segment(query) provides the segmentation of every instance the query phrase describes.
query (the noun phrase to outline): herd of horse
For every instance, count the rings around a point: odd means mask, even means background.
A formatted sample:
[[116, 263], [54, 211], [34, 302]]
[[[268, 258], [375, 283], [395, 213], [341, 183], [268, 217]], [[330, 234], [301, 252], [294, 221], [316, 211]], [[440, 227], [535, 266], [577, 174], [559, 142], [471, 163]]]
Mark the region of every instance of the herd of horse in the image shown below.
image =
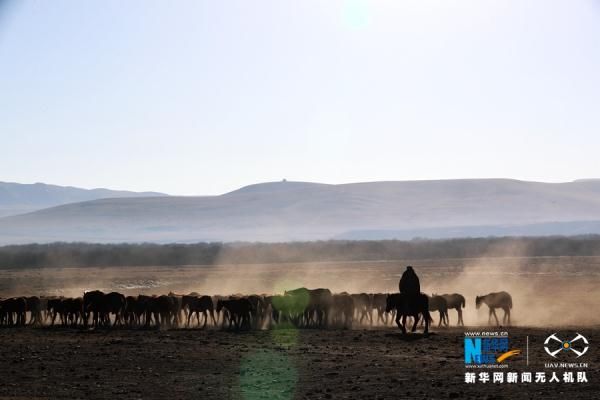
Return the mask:
[[[146, 295], [128, 296], [115, 292], [105, 293], [98, 290], [85, 292], [82, 297], [73, 298], [61, 297], [16, 297], [0, 300], [0, 326], [26, 326], [59, 325], [67, 327], [84, 327], [173, 328], [195, 326], [205, 328], [209, 325], [228, 330], [267, 329], [278, 327], [292, 326], [298, 328], [348, 328], [364, 326], [397, 324], [404, 333], [408, 317], [413, 319], [413, 333], [421, 320], [426, 333], [432, 320], [431, 312], [439, 312], [438, 326], [449, 326], [449, 310], [457, 310], [457, 325], [464, 325], [462, 313], [466, 303], [464, 296], [459, 294], [425, 295], [410, 296], [400, 293], [387, 294], [381, 293], [333, 293], [328, 289], [316, 289], [298, 288], [279, 295], [249, 295], [211, 296], [192, 293], [185, 295], [174, 294], [151, 296]], [[476, 297], [476, 307], [486, 304], [489, 308], [489, 324], [493, 315], [498, 326], [499, 324], [495, 309], [500, 308], [504, 310], [503, 324], [510, 324], [511, 296], [506, 291]]]

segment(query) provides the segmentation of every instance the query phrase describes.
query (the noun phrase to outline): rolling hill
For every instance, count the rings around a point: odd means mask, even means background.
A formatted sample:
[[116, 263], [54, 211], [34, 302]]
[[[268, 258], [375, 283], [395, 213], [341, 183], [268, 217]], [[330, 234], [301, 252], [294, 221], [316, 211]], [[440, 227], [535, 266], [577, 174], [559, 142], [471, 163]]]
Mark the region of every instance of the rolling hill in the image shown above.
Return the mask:
[[501, 235], [535, 235], [600, 233], [600, 182], [592, 180], [563, 183], [546, 183], [499, 179], [467, 180], [376, 182], [332, 185], [303, 182], [276, 182], [252, 185], [219, 196], [185, 197], [172, 196], [162, 197], [110, 198], [68, 204], [0, 219], [0, 243], [17, 243], [63, 241], [120, 242], [275, 241], [338, 239], [367, 239], [428, 237], [432, 238]]
[[25, 184], [6, 182], [0, 182], [0, 217], [21, 214], [59, 205], [105, 198], [134, 197], [145, 196], [165, 196], [161, 193], [151, 192], [143, 192], [119, 191], [100, 188], [96, 189], [85, 189], [45, 184], [43, 183]]

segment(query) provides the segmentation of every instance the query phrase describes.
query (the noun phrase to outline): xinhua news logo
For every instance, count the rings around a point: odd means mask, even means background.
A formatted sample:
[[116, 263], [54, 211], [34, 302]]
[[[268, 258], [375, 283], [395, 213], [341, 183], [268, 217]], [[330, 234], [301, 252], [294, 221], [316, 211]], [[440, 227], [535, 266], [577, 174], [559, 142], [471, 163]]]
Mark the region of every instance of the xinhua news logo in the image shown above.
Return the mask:
[[464, 345], [464, 359], [466, 367], [483, 367], [502, 368], [507, 365], [503, 362], [509, 358], [520, 354], [522, 350], [516, 349], [510, 349], [509, 337], [507, 332], [465, 332]]

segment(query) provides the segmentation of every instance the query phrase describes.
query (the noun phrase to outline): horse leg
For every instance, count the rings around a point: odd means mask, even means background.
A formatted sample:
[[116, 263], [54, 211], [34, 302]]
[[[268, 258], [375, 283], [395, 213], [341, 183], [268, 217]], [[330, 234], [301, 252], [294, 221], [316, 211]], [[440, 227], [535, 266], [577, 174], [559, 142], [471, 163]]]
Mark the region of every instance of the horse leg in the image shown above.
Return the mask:
[[412, 327], [411, 332], [415, 332], [416, 330], [417, 325], [419, 321], [419, 315], [417, 312], [414, 317], [414, 322]]
[[495, 309], [492, 309], [492, 312], [494, 317], [496, 321], [496, 326], [497, 326], [501, 325], [499, 323], [498, 317], [497, 319], [497, 314], [495, 313]]
[[206, 327], [208, 319], [208, 315], [206, 310], [203, 310], [204, 321], [203, 328], [204, 330]]
[[407, 319], [406, 315], [402, 315], [402, 325], [400, 326], [402, 330], [403, 334], [406, 334], [406, 328], [405, 330], [406, 321], [406, 317]]
[[221, 328], [223, 331], [224, 327], [225, 329], [226, 319], [224, 311], [221, 311], [222, 316], [221, 319]]
[[444, 320], [444, 316], [443, 311], [440, 310], [439, 313], [439, 319], [438, 328], [441, 327], [442, 324]]
[[489, 308], [489, 314], [488, 321], [488, 325], [491, 325], [491, 321], [492, 313], [493, 312], [492, 308]]
[[459, 309], [457, 309], [458, 313], [458, 325], [460, 325], [464, 326], [464, 323], [462, 317], [462, 311], [459, 307]]

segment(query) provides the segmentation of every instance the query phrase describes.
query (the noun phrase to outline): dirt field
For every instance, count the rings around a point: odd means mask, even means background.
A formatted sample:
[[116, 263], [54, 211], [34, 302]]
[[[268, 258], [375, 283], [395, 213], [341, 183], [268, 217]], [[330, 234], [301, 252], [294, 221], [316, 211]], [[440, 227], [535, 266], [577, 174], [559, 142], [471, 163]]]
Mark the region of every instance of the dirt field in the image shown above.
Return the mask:
[[[598, 380], [600, 366], [599, 353], [595, 345], [599, 328], [568, 328], [565, 332], [579, 331], [590, 339], [592, 346], [584, 357], [589, 366], [586, 370], [589, 383], [566, 383], [464, 384], [463, 331], [455, 329], [438, 331], [426, 338], [416, 334], [404, 339], [396, 329], [346, 331], [290, 330], [233, 333], [218, 331], [179, 330], [167, 331], [84, 331], [43, 328], [39, 329], [0, 329], [0, 356], [2, 368], [0, 375], [0, 399], [76, 399], [80, 398], [173, 399], [417, 399], [423, 398], [492, 399], [506, 398], [587, 399], [597, 398], [600, 387]], [[509, 371], [546, 371], [543, 364], [551, 359], [543, 352], [542, 343], [550, 331], [546, 329], [509, 328], [511, 347], [521, 347], [529, 334], [529, 367], [523, 354], [509, 361]]]
[[[82, 398], [165, 399], [426, 399], [491, 399], [500, 398], [521, 399], [594, 399], [600, 391], [598, 380], [600, 364], [597, 339], [600, 328], [600, 290], [600, 257], [528, 258], [508, 257], [498, 259], [414, 260], [344, 263], [113, 268], [63, 268], [22, 270], [0, 270], [0, 297], [19, 295], [52, 295], [81, 296], [84, 290], [97, 289], [134, 295], [139, 293], [152, 294], [199, 292], [203, 294], [274, 293], [301, 286], [330, 288], [334, 292], [391, 292], [397, 290], [398, 280], [406, 265], [412, 264], [421, 278], [421, 288], [428, 293], [462, 293], [466, 296], [465, 321], [472, 331], [482, 330], [487, 321], [487, 309], [474, 307], [474, 296], [504, 289], [513, 295], [513, 327], [508, 329], [511, 346], [525, 352], [506, 361], [510, 367], [504, 371], [551, 373], [544, 363], [555, 361], [543, 351], [543, 340], [555, 331], [562, 338], [572, 338], [578, 331], [590, 341], [589, 351], [577, 361], [588, 363], [586, 368], [571, 371], [586, 371], [588, 383], [486, 383], [466, 384], [465, 376], [464, 351], [464, 330], [456, 328], [436, 330], [427, 339], [418, 334], [402, 337], [397, 329], [377, 327], [367, 330], [356, 326], [354, 330], [309, 330], [281, 329], [235, 333], [212, 329], [86, 331], [60, 328], [0, 328], [0, 399], [77, 399]], [[450, 322], [456, 324], [456, 311], [450, 310]], [[525, 353], [529, 336], [529, 366]], [[562, 376], [564, 369], [554, 369]]]

